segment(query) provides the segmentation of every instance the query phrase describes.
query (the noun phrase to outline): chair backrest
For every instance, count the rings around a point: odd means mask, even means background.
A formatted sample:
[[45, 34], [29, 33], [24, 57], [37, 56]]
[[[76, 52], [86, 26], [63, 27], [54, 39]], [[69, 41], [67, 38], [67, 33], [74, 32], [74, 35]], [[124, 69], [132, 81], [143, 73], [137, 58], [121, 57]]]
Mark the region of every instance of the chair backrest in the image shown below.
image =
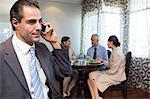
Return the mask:
[[126, 57], [126, 63], [125, 67], [126, 65], [125, 71], [127, 79], [128, 79], [129, 71], [130, 66], [131, 62], [131, 58], [132, 54], [131, 52], [127, 52]]
[[111, 52], [110, 50], [107, 50], [108, 58], [110, 58]]

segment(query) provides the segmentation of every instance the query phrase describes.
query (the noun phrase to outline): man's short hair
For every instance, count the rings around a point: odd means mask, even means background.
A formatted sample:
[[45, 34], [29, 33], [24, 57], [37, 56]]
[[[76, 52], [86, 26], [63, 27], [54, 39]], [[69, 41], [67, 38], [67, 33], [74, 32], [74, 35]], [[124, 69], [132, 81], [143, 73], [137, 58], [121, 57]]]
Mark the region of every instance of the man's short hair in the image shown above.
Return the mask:
[[97, 37], [98, 41], [99, 39], [99, 35], [97, 34], [92, 34], [91, 38], [92, 37], [94, 36]]
[[35, 0], [17, 0], [12, 7], [10, 11], [10, 20], [13, 30], [15, 30], [15, 28], [12, 23], [12, 19], [15, 18], [16, 18], [18, 22], [21, 22], [21, 20], [23, 17], [22, 12], [23, 14], [23, 6], [26, 6], [35, 7], [39, 9], [40, 9], [39, 6], [38, 2]]

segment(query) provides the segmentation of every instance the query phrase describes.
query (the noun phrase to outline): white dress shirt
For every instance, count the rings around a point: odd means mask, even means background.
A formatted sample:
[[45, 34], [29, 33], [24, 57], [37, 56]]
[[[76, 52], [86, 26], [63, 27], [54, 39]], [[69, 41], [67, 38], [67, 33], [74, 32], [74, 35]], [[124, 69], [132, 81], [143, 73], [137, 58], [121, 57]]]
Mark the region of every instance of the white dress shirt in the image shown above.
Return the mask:
[[[29, 51], [29, 50], [32, 46], [29, 45], [19, 39], [16, 35], [17, 34], [14, 34], [12, 39], [12, 43], [18, 58], [20, 64], [24, 74], [26, 81], [28, 85], [29, 90], [32, 98], [34, 98], [33, 92], [33, 88], [31, 86], [31, 76], [29, 63], [31, 59], [31, 57]], [[47, 94], [49, 90], [49, 88], [45, 85], [46, 79], [46, 77], [44, 73], [42, 68], [41, 67], [40, 63], [39, 62], [37, 58], [36, 60], [36, 64], [39, 75], [40, 76], [40, 80], [42, 84], [42, 88], [44, 96], [44, 99], [48, 99], [48, 94]], [[34, 43], [33, 46], [34, 47], [35, 47]]]

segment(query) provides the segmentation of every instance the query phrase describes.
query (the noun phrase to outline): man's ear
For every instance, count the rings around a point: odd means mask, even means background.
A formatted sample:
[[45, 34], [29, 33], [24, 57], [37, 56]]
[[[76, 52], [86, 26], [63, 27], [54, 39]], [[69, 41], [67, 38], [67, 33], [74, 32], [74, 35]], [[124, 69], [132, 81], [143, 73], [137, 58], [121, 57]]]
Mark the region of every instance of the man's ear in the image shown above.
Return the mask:
[[17, 19], [15, 18], [12, 19], [12, 24], [15, 28], [16, 30], [19, 26], [19, 23]]

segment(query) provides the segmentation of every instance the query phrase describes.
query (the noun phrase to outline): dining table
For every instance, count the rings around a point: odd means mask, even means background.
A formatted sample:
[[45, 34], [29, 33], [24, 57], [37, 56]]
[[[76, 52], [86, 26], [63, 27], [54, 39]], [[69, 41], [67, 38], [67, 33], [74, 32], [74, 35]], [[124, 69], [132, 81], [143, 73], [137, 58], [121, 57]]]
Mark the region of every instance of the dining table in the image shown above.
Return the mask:
[[78, 74], [79, 78], [77, 82], [77, 85], [79, 89], [77, 92], [77, 94], [82, 96], [82, 99], [86, 99], [87, 97], [87, 93], [88, 95], [87, 91], [89, 90], [88, 87], [87, 83], [88, 75], [91, 71], [95, 71], [99, 69], [100, 67], [104, 65], [103, 63], [93, 62], [89, 63], [91, 62], [83, 61], [76, 61], [78, 62], [74, 62], [72, 66], [72, 68], [78, 71]]

